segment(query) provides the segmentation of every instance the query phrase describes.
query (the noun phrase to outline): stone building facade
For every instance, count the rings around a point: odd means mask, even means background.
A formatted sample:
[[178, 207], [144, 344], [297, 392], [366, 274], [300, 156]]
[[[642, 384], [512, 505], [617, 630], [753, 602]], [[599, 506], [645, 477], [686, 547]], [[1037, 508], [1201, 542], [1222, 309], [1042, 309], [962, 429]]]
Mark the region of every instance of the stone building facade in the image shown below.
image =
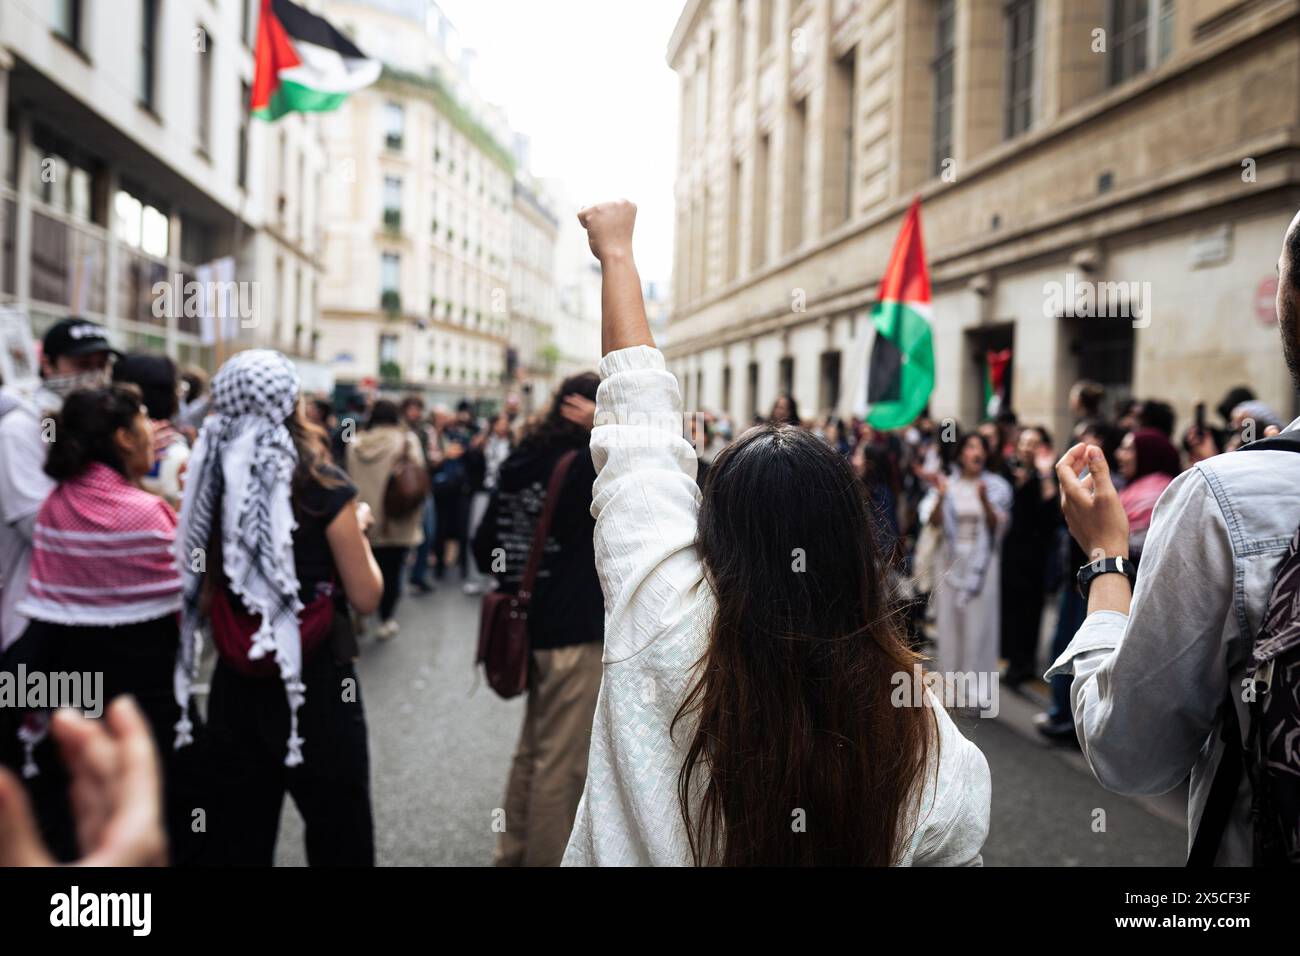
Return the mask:
[[1214, 406], [1230, 386], [1248, 383], [1286, 418], [1298, 413], [1280, 352], [1271, 302], [1281, 237], [1300, 200], [1300, 3], [1280, 0], [688, 0], [670, 43], [668, 61], [682, 79], [674, 290], [665, 351], [692, 408], [721, 409], [740, 422], [764, 413], [782, 390], [794, 394], [805, 417], [858, 407], [871, 306], [904, 210], [919, 195], [932, 282], [937, 380], [931, 411], [972, 425], [984, 413], [983, 378], [988, 352], [1011, 349], [1010, 403], [1023, 419], [1061, 432], [1069, 427], [1068, 388], [1080, 376], [1102, 381], [1114, 401], [1132, 395], [1170, 400], [1185, 427], [1198, 400]]

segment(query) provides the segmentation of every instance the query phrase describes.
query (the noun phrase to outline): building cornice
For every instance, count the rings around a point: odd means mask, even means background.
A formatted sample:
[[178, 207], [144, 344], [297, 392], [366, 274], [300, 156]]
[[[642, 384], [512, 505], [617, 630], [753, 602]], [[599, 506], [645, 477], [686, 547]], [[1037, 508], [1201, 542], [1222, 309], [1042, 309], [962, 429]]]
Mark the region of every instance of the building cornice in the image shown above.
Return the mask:
[[689, 37], [693, 35], [696, 26], [696, 22], [702, 11], [706, 9], [709, 4], [704, 0], [687, 0], [679, 17], [670, 38], [666, 56], [668, 64], [672, 69], [677, 70], [679, 58], [683, 46]]

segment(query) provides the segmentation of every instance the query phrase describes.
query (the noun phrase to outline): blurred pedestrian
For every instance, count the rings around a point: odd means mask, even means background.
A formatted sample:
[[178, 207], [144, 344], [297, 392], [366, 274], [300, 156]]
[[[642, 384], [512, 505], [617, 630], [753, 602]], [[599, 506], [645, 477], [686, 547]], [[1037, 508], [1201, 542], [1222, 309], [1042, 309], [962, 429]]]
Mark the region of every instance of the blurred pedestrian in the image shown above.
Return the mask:
[[120, 354], [111, 348], [105, 329], [95, 323], [73, 317], [56, 322], [45, 334], [41, 349], [41, 385], [29, 394], [8, 383], [0, 392], [0, 651], [18, 639], [28, 623], [17, 607], [26, 590], [33, 531], [37, 513], [55, 483], [44, 471], [50, 441], [44, 423], [60, 409], [64, 397], [79, 389], [104, 387], [109, 381], [111, 360]]
[[383, 578], [383, 594], [378, 609], [380, 622], [376, 632], [377, 639], [386, 640], [396, 636], [400, 629], [395, 613], [401, 594], [407, 556], [422, 540], [423, 497], [404, 513], [394, 513], [389, 489], [399, 467], [409, 467], [413, 462], [422, 472], [426, 468], [424, 455], [417, 435], [403, 426], [398, 406], [389, 400], [380, 400], [373, 405], [366, 429], [348, 447], [348, 473], [356, 485], [358, 498], [368, 506], [376, 518], [367, 535]]
[[951, 673], [997, 674], [1000, 636], [1001, 583], [1000, 562], [1001, 545], [1009, 521], [1012, 498], [1008, 484], [987, 470], [989, 444], [979, 432], [965, 435], [957, 445], [957, 458], [953, 472], [937, 476], [934, 487], [921, 506], [921, 519], [942, 530], [942, 542], [936, 574], [936, 646], [939, 666]]
[[173, 421], [179, 410], [179, 385], [175, 364], [165, 356], [135, 353], [123, 357], [113, 365], [112, 381], [133, 384], [141, 391], [154, 435], [154, 462], [141, 482], [145, 490], [160, 496], [174, 508], [179, 508], [183, 473], [190, 456], [189, 443], [174, 426]]
[[[227, 360], [212, 381], [212, 414], [205, 420], [187, 475], [178, 542], [184, 585], [181, 650], [176, 665], [176, 698], [186, 707], [199, 669], [195, 637], [202, 625], [218, 650], [208, 703], [208, 724], [217, 797], [206, 819], [222, 863], [268, 866], [272, 863], [285, 792], [293, 798], [304, 821], [307, 858], [311, 865], [371, 865], [374, 857], [366, 722], [354, 660], [357, 652], [345, 605], [365, 614], [377, 607], [384, 584], [364, 534], [371, 512], [355, 505], [356, 488], [331, 461], [327, 433], [308, 422], [300, 404], [300, 382], [291, 361], [277, 351], [248, 349]], [[191, 722], [183, 717], [176, 727], [179, 748], [192, 738]]]
[[1008, 663], [1004, 679], [1011, 688], [1037, 675], [1036, 659], [1047, 585], [1047, 571], [1052, 558], [1060, 519], [1050, 434], [1041, 427], [1021, 428], [1014, 456], [1008, 463], [1013, 489], [1010, 523], [1002, 545], [1001, 653]]
[[586, 777], [592, 718], [601, 682], [604, 627], [604, 602], [596, 569], [593, 544], [592, 491], [595, 473], [589, 446], [599, 379], [593, 372], [570, 377], [561, 384], [544, 416], [523, 435], [519, 445], [501, 465], [494, 490], [475, 538], [474, 549], [480, 572], [495, 572], [501, 592], [517, 593], [527, 565], [553, 471], [563, 459], [569, 461], [554, 509], [528, 611], [530, 654], [527, 706], [503, 801], [507, 818], [496, 849], [497, 866], [555, 866], [562, 860]]
[[1128, 556], [1136, 569], [1140, 564], [1141, 555], [1155, 506], [1161, 495], [1182, 469], [1178, 451], [1163, 433], [1155, 429], [1141, 428], [1126, 435], [1116, 451], [1118, 470], [1125, 480], [1125, 485], [1119, 493], [1120, 502], [1124, 509], [1129, 525]]
[[[108, 388], [72, 392], [54, 419], [55, 435], [44, 470], [57, 484], [40, 509], [35, 525], [30, 582], [18, 610], [31, 621], [22, 637], [4, 654], [0, 667], [11, 672], [24, 665], [30, 673], [102, 674], [99, 705], [126, 693], [136, 700], [164, 757], [165, 816], [173, 863], [201, 863], [206, 835], [191, 828], [193, 807], [208, 806], [206, 752], [196, 748], [179, 753], [172, 749], [173, 729], [180, 715], [174, 692], [174, 673], [179, 644], [178, 612], [181, 607], [181, 581], [174, 555], [177, 521], [175, 511], [161, 498], [137, 486], [154, 465], [154, 431], [137, 387], [119, 384]], [[51, 740], [39, 737], [47, 715], [30, 713], [25, 716], [26, 745], [41, 739], [23, 761], [40, 772], [30, 781], [37, 811], [54, 853], [64, 861], [78, 856], [75, 820], [67, 791], [68, 779]], [[197, 712], [188, 710], [200, 738]], [[11, 754], [12, 740], [4, 740], [4, 751]]]

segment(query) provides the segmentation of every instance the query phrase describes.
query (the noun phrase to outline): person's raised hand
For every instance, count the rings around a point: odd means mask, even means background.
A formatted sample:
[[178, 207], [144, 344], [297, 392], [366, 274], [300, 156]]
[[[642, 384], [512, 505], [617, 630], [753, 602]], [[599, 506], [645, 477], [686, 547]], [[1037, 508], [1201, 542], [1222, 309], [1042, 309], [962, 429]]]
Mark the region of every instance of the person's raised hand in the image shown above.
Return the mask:
[[629, 200], [614, 200], [587, 207], [578, 212], [579, 222], [588, 233], [589, 245], [594, 257], [603, 263], [612, 258], [621, 257], [630, 257], [632, 252], [632, 239], [637, 209]]
[[[1070, 532], [1088, 557], [1128, 557], [1128, 521], [1110, 476], [1109, 467], [1101, 448], [1080, 443], [1070, 448], [1055, 466], [1061, 493], [1062, 510]], [[1080, 478], [1086, 468], [1088, 476]]]

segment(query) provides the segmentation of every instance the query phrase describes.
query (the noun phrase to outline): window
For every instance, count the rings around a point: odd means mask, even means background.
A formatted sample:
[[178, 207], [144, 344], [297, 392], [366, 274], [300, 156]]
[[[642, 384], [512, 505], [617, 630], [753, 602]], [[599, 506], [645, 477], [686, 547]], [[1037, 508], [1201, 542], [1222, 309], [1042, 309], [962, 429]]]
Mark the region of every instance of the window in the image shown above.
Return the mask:
[[1005, 134], [1007, 138], [1016, 137], [1031, 128], [1034, 116], [1036, 0], [1011, 0], [1006, 7], [1006, 32], [1007, 36]]
[[759, 367], [757, 362], [749, 362], [747, 370], [747, 380], [746, 413], [751, 421], [759, 418], [758, 407]]
[[955, 58], [955, 0], [939, 0], [936, 24], [935, 57], [931, 67], [934, 95], [933, 118], [933, 143], [931, 161], [931, 174], [936, 175], [942, 174], [944, 161], [953, 156], [953, 125]]
[[785, 236], [784, 251], [789, 252], [799, 247], [803, 241], [805, 178], [805, 166], [807, 115], [808, 103], [805, 97], [792, 107], [787, 128], [787, 179], [784, 187], [785, 199]]
[[385, 146], [392, 150], [401, 151], [403, 143], [404, 121], [404, 110], [400, 103], [386, 102], [384, 112], [385, 134]]
[[205, 156], [210, 153], [210, 120], [213, 112], [212, 97], [212, 75], [214, 58], [212, 48], [212, 36], [200, 25], [196, 38], [198, 42], [197, 54], [199, 65], [197, 110], [195, 117], [196, 127], [195, 131], [198, 148]]
[[54, 32], [75, 47], [80, 48], [81, 44], [82, 7], [81, 0], [54, 0], [53, 7], [52, 25]]
[[256, 18], [253, 11], [255, 0], [239, 0], [241, 9], [241, 22], [240, 35], [245, 46], [251, 48], [255, 45]]
[[125, 190], [119, 190], [114, 197], [114, 218], [113, 233], [123, 242], [150, 255], [160, 258], [167, 257], [169, 248], [169, 220], [167, 215], [159, 209], [142, 201]]
[[740, 160], [732, 160], [730, 191], [730, 205], [728, 225], [727, 272], [727, 282], [734, 281], [739, 276], [740, 264], [741, 215], [742, 165]]
[[380, 335], [379, 352], [380, 365], [395, 364], [398, 362], [399, 348], [399, 341], [398, 336], [390, 334]]
[[779, 393], [789, 396], [793, 396], [794, 390], [794, 377], [795, 359], [791, 356], [787, 356], [780, 359], [779, 370]]
[[383, 188], [383, 211], [382, 215], [384, 224], [391, 229], [399, 229], [401, 222], [401, 204], [402, 180], [397, 177], [385, 177]]
[[386, 292], [397, 292], [400, 285], [400, 255], [396, 253], [384, 252], [381, 257], [381, 291]]
[[1108, 83], [1113, 86], [1121, 84], [1163, 61], [1171, 53], [1174, 10], [1173, 0], [1110, 0], [1108, 16]]
[[138, 89], [137, 93], [141, 104], [151, 109], [154, 107], [156, 68], [156, 35], [158, 19], [158, 0], [141, 0], [141, 43], [139, 59]]
[[238, 134], [238, 161], [237, 178], [238, 186], [242, 189], [247, 187], [249, 142], [250, 133], [251, 87], [247, 82], [241, 81], [239, 110], [240, 120]]
[[759, 48], [760, 52], [767, 50], [772, 44], [774, 37], [775, 0], [758, 0], [759, 24]]
[[1116, 85], [1146, 70], [1147, 66], [1148, 40], [1149, 0], [1112, 0], [1109, 13], [1109, 81], [1111, 85]]
[[825, 411], [834, 414], [840, 401], [841, 393], [841, 353], [837, 351], [832, 351], [821, 354], [820, 408]]
[[751, 268], [757, 270], [767, 263], [768, 255], [768, 186], [771, 157], [771, 134], [764, 134], [759, 139], [753, 175], [753, 190], [751, 252]]
[[833, 228], [847, 221], [851, 217], [854, 173], [854, 145], [856, 98], [856, 69], [857, 49], [853, 48], [835, 61], [830, 70], [828, 81], [831, 116], [827, 126], [825, 171], [826, 193], [823, 215], [823, 228]]
[[734, 77], [734, 86], [738, 87], [743, 84], [747, 71], [747, 40], [749, 23], [746, 11], [747, 0], [735, 0], [735, 27], [733, 53]]

